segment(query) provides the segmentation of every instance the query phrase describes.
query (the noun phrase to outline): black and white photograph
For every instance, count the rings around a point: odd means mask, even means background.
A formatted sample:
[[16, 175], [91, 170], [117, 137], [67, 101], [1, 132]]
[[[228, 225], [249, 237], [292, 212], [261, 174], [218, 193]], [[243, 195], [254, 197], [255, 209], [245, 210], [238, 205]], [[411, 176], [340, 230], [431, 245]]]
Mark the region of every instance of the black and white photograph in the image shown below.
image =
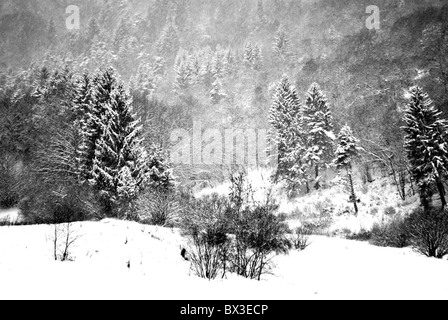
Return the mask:
[[[276, 317], [275, 301], [342, 300], [448, 300], [448, 0], [0, 0], [0, 300], [120, 300], [185, 301], [167, 309], [176, 318], [212, 318], [242, 315]], [[210, 301], [234, 301], [214, 305]]]

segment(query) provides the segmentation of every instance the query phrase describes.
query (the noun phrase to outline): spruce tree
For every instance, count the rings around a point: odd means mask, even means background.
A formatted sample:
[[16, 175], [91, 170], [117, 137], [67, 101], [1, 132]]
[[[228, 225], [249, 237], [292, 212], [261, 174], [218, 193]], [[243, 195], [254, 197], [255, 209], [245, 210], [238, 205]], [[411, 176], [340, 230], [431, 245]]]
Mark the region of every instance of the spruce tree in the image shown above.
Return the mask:
[[283, 61], [287, 62], [289, 59], [291, 55], [290, 41], [284, 28], [281, 24], [275, 36], [273, 47], [273, 51], [275, 56], [282, 61]]
[[303, 144], [303, 135], [301, 131], [301, 110], [302, 106], [297, 94], [296, 90], [289, 80], [287, 76], [284, 76], [277, 88], [274, 96], [273, 103], [270, 110], [269, 121], [272, 127], [272, 139], [276, 142], [278, 149], [278, 169], [274, 178], [275, 181], [286, 180], [291, 189], [306, 182], [303, 178], [306, 171], [303, 165], [302, 158]]
[[306, 102], [303, 108], [303, 121], [302, 119], [303, 128], [306, 133], [306, 146], [307, 150], [305, 156], [305, 161], [309, 163], [310, 167], [314, 168], [316, 181], [315, 188], [317, 189], [320, 187], [319, 178], [320, 169], [325, 169], [331, 164], [334, 154], [334, 144], [335, 136], [333, 132], [333, 118], [330, 111], [326, 97], [317, 83], [313, 83], [307, 93]]
[[171, 0], [155, 0], [153, 5], [150, 4], [148, 8], [148, 13], [147, 17], [151, 32], [158, 34], [161, 28], [165, 25], [169, 12], [170, 4]]
[[353, 135], [352, 131], [350, 127], [346, 125], [341, 130], [338, 136], [338, 145], [336, 150], [335, 155], [334, 163], [339, 171], [345, 169], [346, 173], [347, 180], [345, 182], [345, 186], [347, 190], [350, 195], [350, 199], [349, 201], [353, 203], [356, 215], [358, 212], [358, 199], [355, 192], [354, 185], [352, 167], [352, 163], [354, 159], [358, 156], [359, 152], [358, 141]]
[[80, 138], [80, 143], [76, 146], [77, 162], [79, 165], [80, 174], [78, 178], [81, 183], [88, 181], [91, 177], [91, 170], [93, 161], [94, 143], [93, 139], [90, 139], [90, 136], [92, 128], [92, 111], [91, 106], [92, 102], [91, 87], [91, 78], [88, 72], [85, 72], [75, 80], [72, 101], [72, 111], [76, 118], [74, 126], [77, 130], [77, 134]]
[[192, 72], [190, 69], [190, 62], [188, 54], [185, 52], [180, 53], [178, 56], [174, 67], [175, 75], [174, 89], [178, 92], [180, 92], [188, 88], [192, 81]]
[[[123, 84], [117, 78], [113, 69], [108, 69], [98, 73], [90, 79], [89, 100], [83, 95], [81, 88], [79, 98], [74, 101], [85, 101], [85, 124], [81, 126], [83, 139], [80, 155], [83, 162], [84, 175], [92, 186], [97, 190], [102, 200], [104, 212], [108, 215], [117, 214], [116, 208], [127, 203], [136, 196], [144, 179], [144, 168], [141, 164], [146, 156], [141, 142], [139, 121], [133, 113], [132, 101]], [[81, 87], [83, 86], [85, 81], [81, 81]]]
[[211, 65], [211, 71], [212, 75], [216, 78], [222, 78], [225, 76], [227, 69], [226, 52], [223, 50], [218, 46], [212, 58]]
[[245, 47], [243, 60], [249, 67], [255, 70], [259, 70], [262, 68], [263, 64], [262, 50], [261, 49], [257, 44], [254, 44], [250, 42], [248, 42]]
[[263, 2], [263, 0], [258, 0], [257, 3], [257, 15], [259, 22], [262, 26], [264, 26], [267, 20], [266, 17]]
[[118, 52], [123, 43], [126, 41], [130, 34], [129, 19], [128, 17], [123, 17], [120, 22], [117, 29], [116, 29], [113, 43], [114, 49], [117, 53]]
[[170, 57], [175, 56], [179, 48], [180, 43], [179, 42], [179, 38], [178, 31], [176, 27], [173, 22], [168, 22], [165, 26], [156, 44], [157, 54], [164, 57]]
[[219, 79], [216, 75], [215, 80], [212, 85], [212, 89], [210, 93], [210, 98], [212, 103], [214, 104], [218, 104], [221, 100], [225, 98], [226, 95], [223, 93], [222, 89], [222, 85]]
[[441, 114], [434, 106], [432, 101], [424, 91], [419, 87], [414, 87], [410, 89], [410, 100], [409, 105], [405, 112], [404, 119], [406, 125], [403, 128], [405, 135], [405, 142], [404, 144], [411, 167], [411, 172], [414, 180], [418, 185], [422, 205], [427, 209], [430, 204], [432, 196], [431, 188], [436, 187], [439, 193], [441, 199], [442, 207], [446, 207], [446, 194], [444, 183], [448, 173], [448, 120], [442, 119]]
[[100, 33], [100, 28], [96, 21], [96, 20], [94, 17], [90, 19], [87, 30], [86, 31], [85, 37], [86, 39], [86, 50], [90, 50], [91, 47], [95, 37], [97, 37]]
[[147, 186], [163, 191], [168, 191], [172, 189], [175, 185], [175, 178], [172, 170], [167, 160], [168, 158], [163, 152], [162, 150], [154, 145], [149, 148], [150, 151], [146, 159], [145, 168], [145, 177], [147, 178], [146, 183]]
[[104, 30], [105, 29], [109, 29], [113, 20], [114, 13], [114, 9], [112, 4], [115, 1], [111, 0], [104, 0], [103, 6], [101, 9], [99, 20], [100, 23]]
[[152, 96], [156, 90], [161, 77], [155, 73], [154, 66], [152, 63], [142, 62], [139, 67], [135, 76], [131, 78], [131, 86], [132, 94], [135, 98], [135, 95], [148, 98]]

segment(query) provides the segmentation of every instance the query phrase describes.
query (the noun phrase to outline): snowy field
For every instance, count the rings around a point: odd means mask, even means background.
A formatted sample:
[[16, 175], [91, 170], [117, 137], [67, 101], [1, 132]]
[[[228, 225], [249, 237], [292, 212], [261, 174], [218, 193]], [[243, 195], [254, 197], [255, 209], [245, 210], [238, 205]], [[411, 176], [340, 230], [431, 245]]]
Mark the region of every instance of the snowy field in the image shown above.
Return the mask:
[[448, 261], [425, 258], [407, 249], [378, 248], [365, 243], [334, 238], [312, 237], [312, 244], [303, 252], [292, 251], [289, 255], [276, 257], [274, 275], [267, 276], [260, 282], [245, 279], [232, 275], [223, 280], [208, 281], [196, 277], [189, 270], [189, 263], [181, 258], [180, 251], [186, 241], [176, 229], [161, 228], [114, 220], [74, 224], [75, 233], [80, 237], [72, 251], [73, 262], [56, 262], [53, 258], [51, 238], [54, 226], [34, 226], [0, 227], [0, 270], [1, 278], [0, 299], [208, 299], [285, 299], [289, 300], [304, 299], [448, 299]]

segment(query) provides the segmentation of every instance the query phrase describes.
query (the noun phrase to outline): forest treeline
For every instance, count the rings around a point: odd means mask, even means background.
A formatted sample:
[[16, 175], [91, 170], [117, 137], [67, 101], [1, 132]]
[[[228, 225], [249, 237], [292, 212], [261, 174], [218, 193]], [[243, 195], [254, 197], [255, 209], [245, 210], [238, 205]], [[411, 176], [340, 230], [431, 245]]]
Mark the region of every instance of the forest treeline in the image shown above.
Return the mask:
[[[320, 174], [329, 163], [347, 171], [348, 162], [342, 156], [339, 163], [333, 163], [338, 141], [357, 141], [361, 151], [356, 160], [366, 180], [371, 180], [372, 167], [379, 167], [392, 178], [401, 197], [406, 198], [406, 184], [415, 180], [406, 149], [406, 127], [410, 88], [420, 88], [431, 97], [438, 121], [442, 121], [448, 112], [447, 7], [436, 1], [377, 1], [382, 14], [380, 30], [370, 30], [365, 27], [367, 1], [344, 0], [340, 1], [259, 0], [243, 1], [158, 0], [154, 1], [70, 1], [70, 5], [78, 5], [81, 13], [80, 30], [67, 30], [65, 23], [65, 1], [3, 1], [0, 22], [1, 91], [0, 120], [1, 151], [4, 179], [3, 206], [17, 205], [30, 185], [37, 191], [49, 191], [50, 196], [58, 195], [58, 188], [86, 183], [96, 188], [96, 196], [106, 211], [110, 210], [110, 201], [132, 198], [133, 191], [151, 180], [146, 178], [154, 171], [169, 172], [166, 152], [170, 147], [169, 134], [175, 128], [191, 128], [193, 119], [199, 119], [209, 128], [271, 128], [281, 116], [273, 113], [280, 97], [279, 88], [295, 90], [292, 104], [308, 106], [309, 115], [299, 114], [295, 128], [306, 127], [310, 133], [300, 144], [302, 151], [285, 139], [285, 162], [301, 158], [292, 165], [280, 166], [281, 175], [308, 190], [320, 187]], [[326, 109], [316, 118], [312, 104], [325, 99]], [[62, 171], [77, 182], [64, 178], [53, 178]], [[290, 139], [301, 132], [289, 132], [284, 136]], [[189, 171], [182, 178], [196, 178]], [[435, 190], [441, 191], [440, 183], [436, 182]], [[327, 139], [336, 143], [330, 149]], [[424, 106], [428, 98], [419, 98]], [[356, 194], [350, 197], [356, 205]]]

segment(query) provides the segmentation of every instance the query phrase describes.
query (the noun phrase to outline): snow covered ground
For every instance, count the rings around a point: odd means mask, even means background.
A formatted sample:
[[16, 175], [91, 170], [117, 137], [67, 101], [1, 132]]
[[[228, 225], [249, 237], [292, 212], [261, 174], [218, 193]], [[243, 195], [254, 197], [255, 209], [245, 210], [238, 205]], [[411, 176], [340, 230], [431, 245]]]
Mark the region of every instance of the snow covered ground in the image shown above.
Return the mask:
[[267, 276], [261, 282], [230, 276], [223, 280], [208, 281], [195, 277], [189, 270], [189, 263], [180, 256], [181, 248], [186, 242], [178, 230], [141, 225], [136, 223], [112, 220], [74, 224], [75, 233], [80, 237], [72, 251], [73, 262], [56, 262], [53, 258], [51, 236], [54, 226], [34, 226], [0, 227], [0, 272], [1, 278], [0, 299], [208, 299], [364, 299], [448, 299], [448, 261], [425, 258], [407, 249], [378, 248], [365, 243], [334, 238], [312, 237], [312, 244], [304, 251], [276, 257], [274, 275]]

